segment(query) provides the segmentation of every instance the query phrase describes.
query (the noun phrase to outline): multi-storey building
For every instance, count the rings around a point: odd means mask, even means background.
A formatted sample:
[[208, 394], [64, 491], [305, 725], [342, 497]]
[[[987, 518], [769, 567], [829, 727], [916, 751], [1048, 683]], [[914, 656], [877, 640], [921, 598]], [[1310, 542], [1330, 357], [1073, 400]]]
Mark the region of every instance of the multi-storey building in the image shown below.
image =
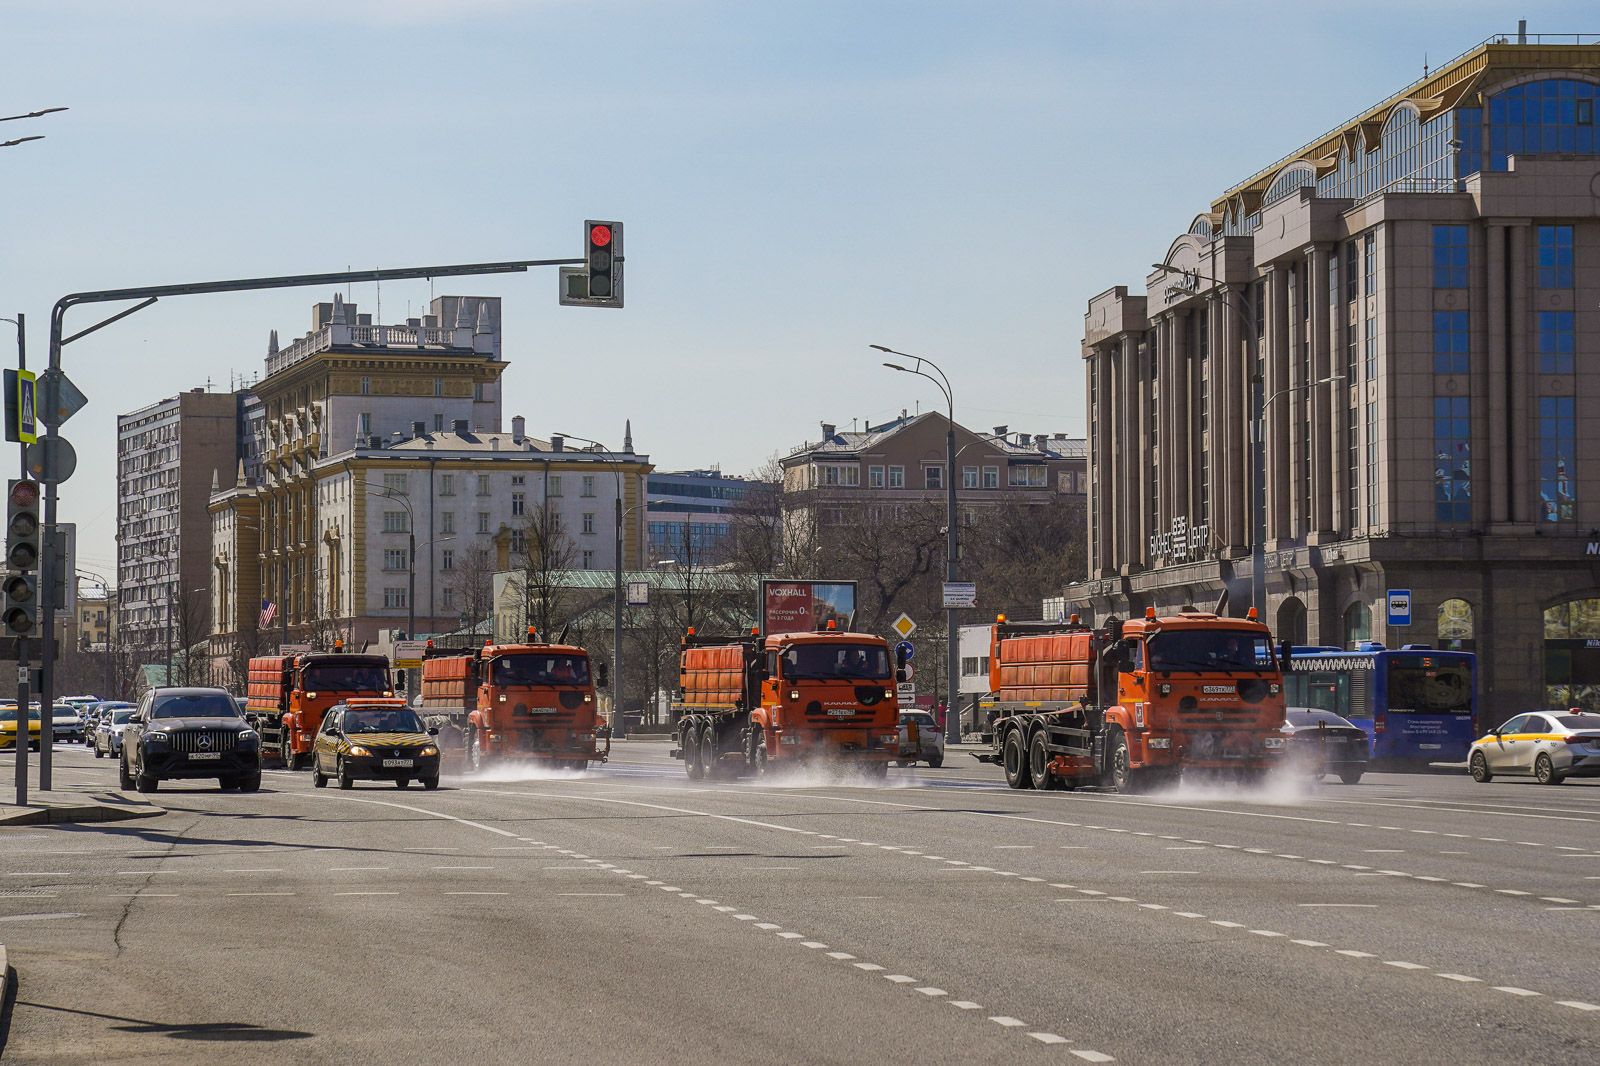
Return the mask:
[[103, 590], [92, 594], [78, 593], [76, 605], [76, 643], [81, 650], [105, 650], [116, 637], [116, 590]]
[[763, 482], [725, 475], [719, 470], [653, 471], [647, 483], [648, 553], [650, 560], [673, 558], [688, 552], [691, 558], [712, 563], [724, 561], [739, 515], [755, 510], [777, 510], [772, 488]]
[[118, 629], [138, 661], [147, 662], [163, 656], [171, 640], [193, 639], [209, 630], [204, 589], [209, 586], [210, 528], [204, 505], [215, 480], [231, 481], [236, 463], [236, 399], [233, 393], [211, 393], [197, 388], [118, 417], [117, 531], [118, 547]]
[[[928, 498], [943, 505], [947, 495], [947, 417], [934, 411], [911, 416], [903, 412], [898, 418], [856, 432], [823, 422], [821, 441], [804, 445], [782, 459], [784, 522], [810, 522], [822, 527], [868, 521], [885, 506]], [[979, 521], [984, 509], [1010, 503], [1044, 505], [1059, 495], [1078, 495], [1087, 492], [1085, 441], [1061, 435], [1012, 434], [1003, 426], [984, 436], [956, 425], [957, 502], [966, 522]]]
[[[1252, 598], [1254, 533], [1249, 432], [1259, 413], [1264, 429], [1262, 571], [1268, 620], [1285, 639], [1338, 646], [1365, 639], [1476, 648], [1484, 697], [1500, 708], [1600, 701], [1600, 663], [1586, 649], [1600, 637], [1600, 437], [1583, 431], [1581, 413], [1600, 403], [1600, 367], [1587, 358], [1600, 334], [1600, 45], [1492, 38], [1224, 192], [1171, 243], [1139, 296], [1117, 286], [1089, 301], [1083, 346], [1091, 419], [1090, 580], [1066, 589], [1066, 599], [1100, 615], [1215, 601], [1226, 589], [1228, 610], [1242, 614]], [[1389, 591], [1409, 592], [1410, 625], [1388, 623]]]
[[[267, 372], [242, 410], [250, 441], [233, 478], [212, 496], [214, 659], [237, 659], [241, 649], [287, 642], [328, 644], [336, 635], [359, 645], [387, 631], [439, 632], [457, 629], [464, 616], [489, 617], [493, 572], [527, 564], [531, 544], [550, 544], [566, 567], [611, 568], [615, 552], [615, 501], [620, 491], [627, 517], [623, 551], [628, 565], [638, 565], [643, 543], [643, 477], [650, 467], [627, 440], [621, 453], [571, 448], [559, 437], [539, 441], [527, 435], [522, 417], [501, 431], [499, 304], [494, 298], [444, 297], [434, 300], [430, 314], [397, 326], [378, 325], [341, 300], [315, 306], [312, 332], [284, 349], [269, 341]], [[251, 478], [252, 452], [260, 473]]]

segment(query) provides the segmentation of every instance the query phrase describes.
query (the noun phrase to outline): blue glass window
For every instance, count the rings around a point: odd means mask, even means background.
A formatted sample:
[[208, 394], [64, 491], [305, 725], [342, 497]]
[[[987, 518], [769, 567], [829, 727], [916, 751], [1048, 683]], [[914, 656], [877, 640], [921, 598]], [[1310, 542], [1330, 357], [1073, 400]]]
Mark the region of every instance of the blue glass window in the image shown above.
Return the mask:
[[1464, 225], [1433, 225], [1433, 254], [1434, 288], [1466, 288], [1468, 283], [1468, 227]]
[[[1515, 86], [1492, 97], [1489, 102], [1489, 170], [1508, 170], [1510, 156], [1558, 153], [1591, 155], [1596, 151], [1595, 99], [1600, 95], [1592, 83], [1556, 78]], [[1463, 138], [1463, 164], [1468, 142]], [[1475, 152], [1481, 147], [1475, 140], [1471, 146]]]
[[1471, 522], [1470, 465], [1470, 403], [1467, 397], [1435, 397], [1434, 403], [1435, 487], [1436, 521], [1442, 524]]
[[1457, 177], [1462, 177], [1482, 170], [1483, 152], [1483, 141], [1482, 130], [1483, 114], [1481, 108], [1460, 108], [1455, 112], [1456, 124], [1456, 135], [1460, 142]]
[[1574, 368], [1574, 313], [1570, 311], [1539, 311], [1537, 318], [1537, 343], [1540, 373], [1571, 374]]
[[1570, 397], [1541, 397], [1539, 401], [1540, 431], [1539, 457], [1540, 471], [1541, 520], [1553, 522], [1574, 520], [1576, 516], [1573, 462], [1575, 439], [1574, 399]]
[[1570, 289], [1573, 285], [1573, 227], [1569, 225], [1540, 225], [1538, 229], [1538, 287], [1544, 289]]
[[1434, 311], [1433, 316], [1433, 373], [1438, 374], [1465, 374], [1470, 366], [1467, 357], [1471, 350], [1470, 317], [1466, 311]]
[[1358, 250], [1356, 242], [1352, 240], [1345, 245], [1345, 299], [1347, 303], [1354, 302], [1357, 298], [1359, 293], [1358, 264]]

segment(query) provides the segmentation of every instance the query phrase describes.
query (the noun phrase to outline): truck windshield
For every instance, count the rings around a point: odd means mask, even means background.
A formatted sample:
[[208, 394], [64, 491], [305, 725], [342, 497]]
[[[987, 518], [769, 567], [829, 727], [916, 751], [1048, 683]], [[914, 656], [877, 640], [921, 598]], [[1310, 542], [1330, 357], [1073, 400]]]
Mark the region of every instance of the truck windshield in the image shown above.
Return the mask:
[[882, 646], [863, 644], [803, 644], [789, 647], [783, 654], [783, 676], [788, 680], [855, 678], [886, 681], [890, 676], [888, 649]]
[[1274, 663], [1268, 639], [1265, 635], [1248, 632], [1206, 629], [1163, 631], [1149, 639], [1149, 668], [1153, 671], [1257, 671], [1273, 669]]
[[345, 714], [343, 728], [346, 734], [375, 733], [424, 733], [424, 728], [418, 716], [412, 710], [400, 708], [368, 709], [349, 708]]
[[355, 663], [316, 663], [304, 668], [301, 678], [301, 686], [305, 691], [364, 692], [382, 693], [389, 690], [387, 671], [383, 666]]
[[587, 685], [589, 681], [589, 663], [585, 656], [525, 653], [498, 657], [492, 661], [492, 684], [502, 686], [563, 685]]

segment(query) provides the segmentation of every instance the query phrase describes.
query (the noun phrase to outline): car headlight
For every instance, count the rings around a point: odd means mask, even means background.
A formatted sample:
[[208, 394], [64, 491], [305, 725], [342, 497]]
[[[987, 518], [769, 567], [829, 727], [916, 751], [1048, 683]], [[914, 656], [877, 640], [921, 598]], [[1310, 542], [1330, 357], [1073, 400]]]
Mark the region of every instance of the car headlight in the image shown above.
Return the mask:
[[253, 742], [259, 739], [258, 735], [254, 730], [248, 729], [244, 729], [238, 732], [238, 739], [246, 743]]
[[429, 745], [422, 748], [420, 752], [420, 756], [435, 756], [440, 754], [439, 748], [433, 745]]
[[365, 747], [357, 745], [352, 745], [349, 750], [349, 754], [353, 756], [364, 757], [369, 756], [370, 752]]
[[170, 738], [167, 733], [159, 731], [152, 731], [145, 734], [146, 741], [150, 744], [164, 744], [168, 743]]

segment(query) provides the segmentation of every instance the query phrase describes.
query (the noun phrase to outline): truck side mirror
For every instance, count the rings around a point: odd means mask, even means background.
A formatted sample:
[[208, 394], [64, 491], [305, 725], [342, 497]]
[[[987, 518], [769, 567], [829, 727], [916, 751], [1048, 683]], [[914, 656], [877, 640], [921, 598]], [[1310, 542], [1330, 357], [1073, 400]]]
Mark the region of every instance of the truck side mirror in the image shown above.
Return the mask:
[[1287, 670], [1290, 663], [1294, 647], [1291, 641], [1284, 640], [1279, 647], [1279, 665], [1281, 669]]
[[599, 689], [603, 689], [608, 686], [609, 674], [608, 664], [601, 663], [597, 665], [595, 686]]

